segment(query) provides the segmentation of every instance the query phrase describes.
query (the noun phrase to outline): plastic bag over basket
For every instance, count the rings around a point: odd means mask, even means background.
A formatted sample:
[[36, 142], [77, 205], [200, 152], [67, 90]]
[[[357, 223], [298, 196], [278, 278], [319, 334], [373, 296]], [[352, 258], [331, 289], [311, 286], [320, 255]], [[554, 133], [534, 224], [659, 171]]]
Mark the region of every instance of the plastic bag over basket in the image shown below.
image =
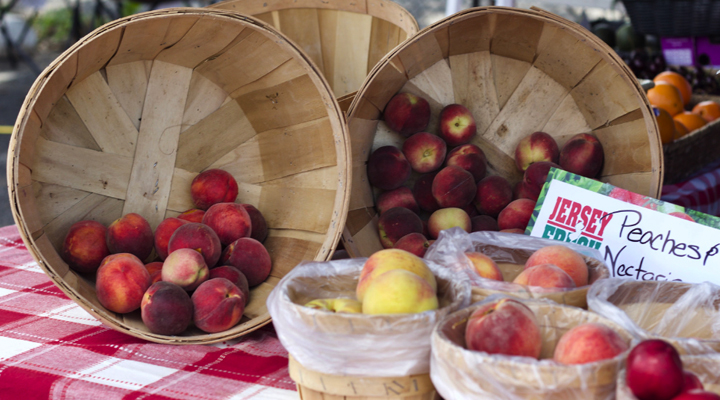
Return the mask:
[[621, 325], [638, 339], [661, 338], [673, 344], [681, 354], [705, 354], [720, 351], [720, 286], [707, 282], [693, 285], [679, 282], [633, 281], [617, 278], [612, 278], [598, 282], [589, 289], [588, 296], [588, 304], [591, 310]]
[[280, 340], [291, 355], [305, 368], [326, 374], [365, 377], [389, 377], [429, 373], [430, 337], [436, 322], [453, 311], [467, 306], [470, 301], [470, 286], [462, 277], [432, 262], [425, 262], [437, 278], [440, 309], [416, 314], [374, 315], [335, 313], [302, 306], [313, 299], [326, 298], [355, 298], [355, 291], [361, 270], [367, 258], [357, 258], [346, 260], [304, 263], [299, 265], [284, 277], [271, 293], [267, 305]]

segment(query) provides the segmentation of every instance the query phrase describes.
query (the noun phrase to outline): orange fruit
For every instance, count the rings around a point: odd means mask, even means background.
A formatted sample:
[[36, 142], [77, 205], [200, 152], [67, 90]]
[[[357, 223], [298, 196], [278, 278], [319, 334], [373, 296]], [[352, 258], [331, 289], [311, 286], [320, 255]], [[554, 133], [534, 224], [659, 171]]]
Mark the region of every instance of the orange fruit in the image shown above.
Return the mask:
[[675, 122], [668, 112], [660, 108], [653, 107], [653, 109], [659, 129], [662, 144], [666, 144], [671, 142], [674, 140], [675, 132]]
[[677, 88], [680, 92], [683, 100], [683, 104], [686, 105], [689, 103], [692, 93], [692, 87], [688, 81], [681, 75], [675, 72], [670, 71], [666, 71], [657, 75], [653, 80], [656, 84], [660, 82], [665, 82], [671, 84]]
[[668, 83], [662, 82], [658, 82], [653, 89], [648, 90], [647, 95], [650, 104], [666, 111], [672, 116], [681, 113], [683, 110], [683, 100], [680, 91], [674, 86]]
[[687, 128], [681, 123], [676, 120], [674, 120], [675, 130], [674, 140], [676, 140], [688, 134], [689, 132]]
[[695, 106], [692, 111], [692, 112], [700, 115], [704, 119], [708, 122], [711, 122], [719, 118], [720, 118], [720, 105], [712, 101], [703, 101]]
[[691, 112], [685, 111], [681, 113], [674, 116], [674, 120], [679, 122], [686, 127], [689, 132], [692, 132], [702, 127], [707, 123], [700, 115]]

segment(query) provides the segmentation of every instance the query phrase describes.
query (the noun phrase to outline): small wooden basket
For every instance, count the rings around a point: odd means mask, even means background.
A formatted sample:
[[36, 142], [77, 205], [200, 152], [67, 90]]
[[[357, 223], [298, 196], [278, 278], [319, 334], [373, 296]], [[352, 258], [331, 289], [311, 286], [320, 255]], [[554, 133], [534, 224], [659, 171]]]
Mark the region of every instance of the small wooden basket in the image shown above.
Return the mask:
[[[698, 377], [703, 384], [704, 390], [720, 394], [720, 355], [716, 354], [708, 354], [706, 355], [685, 355], [681, 357], [683, 369], [693, 373]], [[624, 369], [618, 376], [616, 400], [638, 400], [633, 394], [627, 385], [626, 376], [626, 372]]]
[[[350, 180], [347, 163], [349, 148], [343, 116], [327, 82], [300, 49], [273, 28], [256, 19], [221, 10], [178, 8], [139, 14], [107, 24], [76, 43], [42, 73], [29, 92], [16, 123], [10, 145], [8, 161], [8, 182], [13, 214], [28, 249], [46, 273], [65, 294], [110, 327], [150, 341], [175, 344], [219, 342], [242, 335], [271, 322], [264, 300], [279, 280], [302, 260], [326, 260], [339, 240], [346, 213]], [[241, 323], [225, 332], [207, 334], [192, 328], [179, 337], [151, 334], [141, 321], [139, 311], [125, 315], [111, 313], [98, 302], [92, 277], [76, 275], [58, 255], [70, 224], [89, 218], [107, 225], [125, 213], [136, 212], [146, 217], [153, 229], [164, 219], [194, 207], [189, 190], [191, 180], [201, 171], [218, 167], [231, 173], [240, 185], [237, 202], [254, 204], [265, 216], [271, 233], [265, 243], [274, 263], [269, 279], [253, 289]]]
[[[433, 369], [431, 376], [440, 395], [449, 398], [478, 398], [478, 388], [486, 397], [481, 398], [543, 400], [612, 399], [615, 393], [617, 376], [627, 352], [614, 358], [594, 363], [577, 365], [562, 365], [546, 359], [553, 357], [554, 350], [561, 336], [573, 327], [585, 323], [601, 323], [616, 331], [630, 344], [632, 338], [629, 333], [616, 324], [596, 314], [573, 307], [558, 305], [549, 302], [527, 301], [526, 305], [535, 313], [539, 323], [543, 340], [540, 361], [524, 357], [509, 357], [471, 351], [465, 348], [465, 331], [468, 318], [479, 306], [470, 307], [454, 313], [442, 320], [434, 330], [432, 339]], [[448, 386], [453, 393], [442, 392]]]
[[496, 7], [483, 7], [465, 10], [427, 27], [386, 55], [371, 72], [351, 105], [348, 121], [353, 148], [353, 184], [350, 208], [343, 240], [345, 247], [352, 256], [367, 256], [382, 248], [377, 231], [377, 215], [373, 191], [367, 179], [366, 163], [372, 151], [387, 144], [401, 147], [404, 138], [388, 129], [382, 119], [382, 113], [390, 99], [398, 92], [410, 92], [428, 100], [432, 114], [427, 132], [438, 133], [438, 116], [444, 106], [453, 103], [463, 104], [472, 112], [477, 124], [477, 134], [471, 143], [480, 147], [488, 158], [488, 175], [501, 175], [514, 184], [523, 178], [514, 161], [514, 150], [522, 138], [536, 131], [548, 132], [562, 146], [572, 135], [593, 132], [604, 146], [605, 158], [600, 180], [639, 193], [656, 197], [660, 194], [663, 173], [662, 148], [655, 119], [647, 99], [639, 84], [627, 67], [611, 48], [579, 25], [543, 11]]
[[[407, 39], [417, 33], [419, 29], [416, 21], [410, 13], [398, 4], [388, 0], [299, 0], [287, 1], [249, 0], [226, 0], [208, 7], [227, 10], [253, 16], [273, 26], [284, 34], [306, 53], [324, 75], [339, 100], [348, 94], [351, 101], [355, 93], [364, 81], [368, 73], [388, 52]], [[343, 102], [349, 107], [350, 101]]]

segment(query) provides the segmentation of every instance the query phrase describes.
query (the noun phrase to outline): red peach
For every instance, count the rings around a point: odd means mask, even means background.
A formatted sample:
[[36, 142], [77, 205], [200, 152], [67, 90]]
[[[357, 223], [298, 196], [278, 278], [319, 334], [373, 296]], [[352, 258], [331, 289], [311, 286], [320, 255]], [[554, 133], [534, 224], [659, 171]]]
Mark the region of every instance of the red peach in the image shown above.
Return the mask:
[[223, 265], [230, 265], [236, 268], [245, 275], [250, 287], [254, 287], [265, 281], [270, 274], [272, 267], [272, 261], [268, 252], [260, 242], [251, 238], [240, 238], [228, 246], [222, 253], [221, 261]]
[[435, 173], [431, 173], [420, 176], [416, 181], [413, 188], [413, 195], [419, 207], [424, 211], [433, 212], [440, 208], [440, 207], [432, 194], [432, 184], [434, 179], [437, 174]]
[[586, 323], [574, 327], [562, 335], [556, 346], [553, 359], [557, 362], [570, 365], [590, 363], [613, 358], [628, 350], [628, 343], [616, 332], [607, 326], [599, 323]]
[[515, 186], [513, 190], [513, 200], [522, 199], [528, 199], [536, 202], [539, 197], [540, 191], [537, 191], [525, 182], [520, 180]]
[[68, 264], [70, 268], [79, 273], [88, 274], [96, 272], [104, 258], [110, 254], [106, 242], [107, 228], [98, 222], [89, 220], [73, 223], [64, 240], [61, 255], [62, 259]]
[[382, 193], [378, 197], [376, 205], [378, 210], [379, 215], [381, 215], [386, 211], [392, 208], [399, 207], [404, 207], [417, 214], [421, 211], [410, 189], [403, 186], [402, 187]]
[[157, 282], [162, 280], [162, 273], [161, 275], [163, 263], [161, 262], [153, 262], [145, 265], [145, 267], [150, 275], [151, 279], [151, 284], [153, 284]]
[[526, 170], [524, 174], [523, 181], [533, 192], [537, 192], [539, 194], [547, 179], [550, 168], [560, 168], [560, 166], [552, 162], [540, 161], [542, 162], [536, 162], [530, 165]]
[[223, 278], [227, 279], [234, 284], [240, 289], [243, 294], [245, 302], [249, 301], [250, 297], [249, 285], [247, 279], [243, 273], [236, 268], [229, 265], [224, 265], [210, 270], [209, 279], [219, 278]]
[[557, 143], [549, 134], [542, 132], [535, 132], [530, 135], [522, 139], [518, 144], [515, 151], [515, 159], [517, 167], [523, 172], [533, 163], [541, 161], [546, 161], [558, 163], [559, 156], [560, 152]]
[[392, 190], [401, 186], [409, 177], [411, 173], [411, 165], [399, 149], [393, 146], [383, 146], [374, 151], [370, 156], [367, 165], [367, 172], [369, 183], [378, 188], [384, 190]]
[[668, 214], [688, 221], [695, 222], [695, 221], [692, 217], [685, 213], [681, 212], [672, 212]]
[[541, 248], [532, 254], [525, 264], [525, 269], [541, 264], [553, 264], [568, 273], [575, 283], [578, 288], [588, 284], [588, 267], [581, 255], [566, 246], [560, 245], [554, 245]]
[[496, 302], [483, 305], [472, 313], [467, 323], [465, 338], [468, 349], [475, 351], [481, 351], [491, 354], [500, 354], [538, 358], [540, 354], [542, 343], [541, 335], [537, 320], [533, 312], [525, 305], [515, 300], [505, 298]]
[[154, 244], [157, 255], [163, 260], [168, 256], [168, 247], [169, 241], [176, 229], [189, 222], [178, 218], [174, 218], [167, 218], [160, 223], [156, 229], [154, 239]]
[[461, 208], [467, 213], [470, 218], [472, 218], [476, 216], [479, 216], [479, 214], [473, 204], [471, 203], [464, 207]]
[[644, 206], [647, 199], [645, 196], [628, 191], [628, 190], [616, 187], [608, 195], [609, 197], [640, 206]]
[[419, 132], [406, 139], [402, 147], [402, 152], [410, 164], [412, 169], [420, 173], [425, 173], [437, 170], [442, 164], [445, 159], [447, 147], [444, 141], [438, 136], [425, 132]]
[[522, 229], [518, 229], [514, 228], [515, 229], [510, 229], [500, 230], [500, 232], [507, 233], [519, 234], [523, 234], [526, 232]]
[[684, 381], [682, 362], [677, 351], [671, 344], [659, 339], [643, 340], [631, 350], [626, 360], [626, 378], [628, 387], [639, 400], [671, 400], [683, 389]]
[[241, 204], [235, 203], [217, 203], [209, 207], [203, 218], [203, 223], [211, 228], [217, 235], [222, 245], [225, 246], [242, 237], [250, 237], [252, 228], [250, 216], [246, 210]]
[[501, 211], [512, 201], [513, 194], [511, 185], [505, 178], [498, 176], [489, 176], [480, 181], [477, 185], [477, 190], [474, 202], [475, 206], [480, 214], [484, 214], [496, 218]]
[[199, 209], [206, 210], [213, 204], [227, 202], [234, 202], [238, 194], [238, 186], [236, 181], [232, 175], [226, 171], [218, 169], [211, 169], [202, 172], [195, 177], [191, 184], [191, 195], [195, 204]]
[[220, 240], [215, 232], [208, 226], [204, 224], [192, 223], [188, 223], [178, 227], [171, 237], [168, 246], [169, 255], [179, 249], [187, 248], [192, 249], [200, 253], [203, 257], [207, 266], [210, 268], [216, 265], [221, 255], [222, 249]]
[[223, 331], [231, 328], [239, 322], [243, 315], [245, 300], [241, 291], [233, 284], [225, 278], [216, 278], [207, 281], [200, 285], [193, 294], [191, 299], [193, 304], [194, 312], [194, 322], [197, 327], [207, 333], [214, 333]]
[[178, 215], [177, 218], [183, 220], [190, 222], [201, 223], [205, 212], [204, 210], [196, 209], [190, 209]]
[[250, 217], [252, 230], [250, 237], [260, 242], [264, 242], [268, 235], [268, 228], [267, 223], [263, 215], [257, 208], [252, 205], [248, 204], [239, 204], [243, 206]]
[[107, 233], [107, 247], [111, 253], [130, 253], [135, 255], [142, 260], [146, 260], [152, 252], [154, 245], [154, 238], [152, 229], [148, 222], [141, 216], [135, 213], [129, 213], [111, 223], [108, 228]]
[[448, 166], [455, 165], [469, 172], [473, 175], [475, 182], [479, 181], [486, 176], [487, 162], [484, 152], [477, 146], [472, 144], [464, 144], [453, 149], [447, 156], [446, 165]]
[[201, 254], [193, 249], [183, 248], [171, 252], [163, 264], [162, 273], [162, 281], [170, 282], [175, 284], [187, 291], [193, 291], [202, 283], [208, 279], [209, 270]]
[[466, 252], [465, 256], [469, 259], [473, 266], [474, 271], [481, 277], [488, 279], [500, 281], [504, 280], [502, 273], [495, 262], [485, 254], [477, 252]]
[[406, 208], [400, 207], [396, 207], [388, 210], [381, 215], [378, 222], [378, 227], [381, 243], [384, 248], [392, 248], [399, 239], [408, 234], [416, 232], [421, 234], [422, 230], [422, 221], [416, 214]]
[[683, 371], [684, 382], [682, 387], [681, 392], [686, 392], [697, 389], [702, 390], [704, 389], [704, 385], [696, 375], [688, 371]]
[[462, 105], [458, 104], [451, 104], [444, 107], [440, 114], [439, 118], [441, 137], [446, 141], [449, 146], [454, 146], [469, 143], [477, 132], [475, 119], [470, 111]]
[[496, 220], [488, 215], [479, 215], [471, 218], [471, 232], [486, 231], [500, 231]]
[[112, 312], [121, 313], [126, 313], [139, 309], [145, 292], [149, 287], [151, 283], [150, 275], [142, 263], [130, 257], [116, 257], [103, 265], [97, 270], [96, 285], [96, 293], [98, 301], [106, 308]]
[[128, 253], [118, 253], [116, 254], [111, 254], [104, 258], [100, 264], [100, 268], [101, 267], [106, 264], [117, 259], [128, 259], [134, 262], [138, 263], [143, 264], [142, 260], [141, 260], [136, 256], [132, 254]]
[[601, 170], [604, 159], [604, 154], [602, 146], [598, 139], [594, 136], [586, 133], [582, 133], [574, 136], [566, 142], [560, 153], [559, 164], [561, 168], [569, 172], [590, 178], [596, 177]]
[[383, 116], [385, 122], [390, 129], [406, 137], [426, 129], [429, 122], [431, 113], [429, 103], [424, 98], [408, 93], [400, 93], [393, 96], [387, 104], [384, 111]]
[[464, 207], [472, 202], [477, 190], [474, 178], [470, 173], [456, 166], [449, 166], [442, 169], [435, 177], [432, 184], [432, 192], [433, 196], [441, 208], [452, 207]]
[[514, 279], [514, 283], [522, 285], [549, 288], [575, 288], [576, 286], [573, 280], [566, 272], [554, 265], [550, 264], [541, 264], [524, 270]]
[[187, 292], [178, 286], [169, 282], [160, 281], [150, 286], [143, 296], [141, 304], [141, 319], [149, 330], [153, 333], [164, 335], [177, 335], [185, 331], [192, 321], [193, 313], [193, 304]]
[[411, 233], [404, 236], [398, 240], [395, 244], [394, 248], [404, 250], [409, 252], [419, 257], [423, 257], [427, 249], [430, 245], [428, 241], [424, 235], [420, 233]]
[[431, 238], [436, 239], [438, 238], [441, 231], [455, 227], [459, 227], [469, 233], [472, 227], [470, 218], [465, 211], [459, 208], [452, 208], [445, 208], [435, 211], [430, 217], [428, 221], [428, 229]]
[[695, 389], [690, 391], [682, 393], [676, 397], [673, 398], [673, 400], [720, 400], [720, 395], [715, 394], [715, 393], [703, 390]]
[[531, 217], [535, 207], [536, 202], [528, 199], [519, 199], [511, 202], [506, 208], [502, 210], [498, 216], [498, 225], [500, 229], [525, 229]]

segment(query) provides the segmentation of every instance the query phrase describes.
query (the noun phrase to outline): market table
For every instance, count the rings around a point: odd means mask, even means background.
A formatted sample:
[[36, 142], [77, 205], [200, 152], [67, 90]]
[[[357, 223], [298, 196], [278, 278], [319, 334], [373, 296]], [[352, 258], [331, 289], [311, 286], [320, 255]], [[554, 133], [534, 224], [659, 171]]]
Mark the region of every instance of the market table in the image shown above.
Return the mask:
[[90, 399], [94, 400], [133, 399], [153, 400], [166, 399], [208, 400], [231, 399], [281, 400], [298, 398], [294, 384], [289, 377], [287, 352], [280, 343], [271, 325], [238, 339], [214, 345], [175, 346], [152, 343], [119, 332], [105, 326], [62, 293], [43, 272], [27, 250], [14, 225], [0, 228], [0, 398], [7, 400], [61, 399], [74, 400]]

